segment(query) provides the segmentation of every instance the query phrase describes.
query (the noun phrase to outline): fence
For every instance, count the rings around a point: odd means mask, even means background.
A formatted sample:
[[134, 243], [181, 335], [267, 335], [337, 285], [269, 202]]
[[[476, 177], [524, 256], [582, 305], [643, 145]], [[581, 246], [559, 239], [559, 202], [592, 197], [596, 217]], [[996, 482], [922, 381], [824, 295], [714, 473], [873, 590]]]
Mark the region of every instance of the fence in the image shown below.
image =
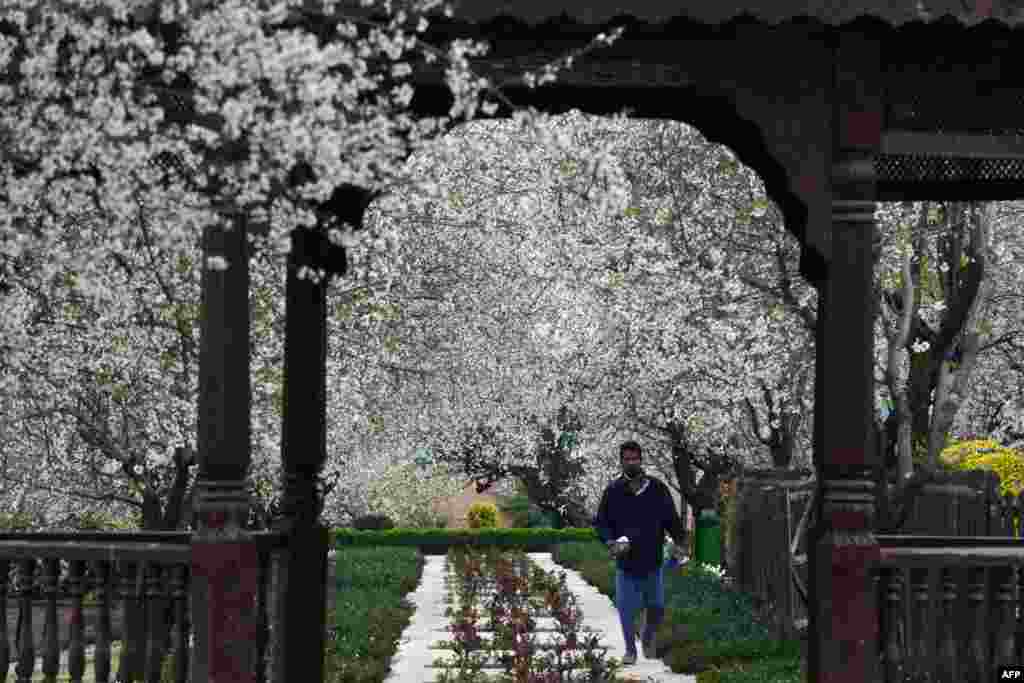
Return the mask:
[[880, 671], [876, 679], [889, 683], [902, 683], [906, 681], [996, 681], [995, 667], [1020, 664], [1024, 659], [1024, 592], [1020, 589], [1024, 574], [1024, 550], [1015, 538], [904, 536], [879, 535], [880, 563], [874, 576], [880, 629], [878, 644]]
[[[0, 533], [0, 672], [6, 677], [11, 663], [16, 663], [17, 681], [30, 681], [41, 657], [42, 673], [55, 681], [62, 650], [67, 650], [67, 669], [72, 680], [80, 680], [85, 668], [85, 647], [94, 643], [94, 680], [158, 680], [166, 658], [172, 654], [177, 665], [174, 676], [175, 683], [188, 683], [194, 664], [195, 649], [188, 647], [194, 633], [191, 614], [206, 614], [205, 606], [192, 604], [195, 596], [191, 590], [191, 534], [187, 532], [82, 532], [74, 533]], [[279, 553], [286, 539], [276, 532], [255, 532], [251, 535], [260, 559], [256, 611], [259, 623], [251, 643], [255, 681], [276, 681], [281, 678], [280, 621], [278, 603], [280, 572]], [[123, 644], [117, 672], [111, 668], [112, 644], [120, 634]], [[40, 597], [44, 622], [41, 629], [34, 623]], [[14, 624], [8, 621], [8, 595], [15, 604]], [[96, 607], [86, 607], [84, 597], [95, 590]], [[68, 562], [67, 576], [62, 576], [60, 561]]]
[[[737, 510], [734, 534], [731, 544], [735, 546], [731, 563], [736, 586], [754, 596], [770, 609], [780, 636], [792, 636], [807, 620], [806, 598], [807, 564], [806, 532], [810, 522], [806, 515], [816, 483], [810, 470], [744, 470], [737, 483]], [[1021, 496], [999, 494], [999, 476], [989, 471], [940, 471], [911, 501], [904, 524], [891, 531], [893, 535], [921, 537], [1024, 539], [1024, 524], [1020, 524], [1024, 503]], [[887, 496], [879, 495], [879, 519], [888, 514]], [[888, 485], [894, 486], [897, 478], [892, 474]]]
[[737, 506], [734, 532], [732, 570], [736, 587], [754, 596], [767, 607], [766, 612], [773, 620], [778, 637], [794, 637], [798, 629], [807, 623], [806, 592], [807, 580], [806, 515], [811, 505], [816, 482], [810, 470], [771, 469], [767, 470], [744, 470], [738, 479], [736, 496]]
[[[1020, 524], [1024, 505], [1023, 495], [999, 493], [999, 475], [988, 471], [937, 472], [937, 481], [926, 484], [913, 502], [905, 523], [894, 532], [906, 535], [996, 537], [1024, 538], [1024, 525]], [[890, 477], [890, 486], [895, 483], [894, 477]]]
[[[995, 473], [986, 471], [940, 471], [934, 474], [933, 480], [923, 486], [919, 494], [911, 500], [907, 516], [903, 524], [889, 533], [905, 535], [975, 537], [1005, 535], [1004, 504], [999, 494], [999, 478]], [[883, 496], [879, 494], [879, 520], [889, 517], [888, 496]], [[896, 483], [896, 474], [892, 474], [887, 478], [891, 489]], [[1009, 515], [1014, 508], [1014, 500], [1006, 510]]]

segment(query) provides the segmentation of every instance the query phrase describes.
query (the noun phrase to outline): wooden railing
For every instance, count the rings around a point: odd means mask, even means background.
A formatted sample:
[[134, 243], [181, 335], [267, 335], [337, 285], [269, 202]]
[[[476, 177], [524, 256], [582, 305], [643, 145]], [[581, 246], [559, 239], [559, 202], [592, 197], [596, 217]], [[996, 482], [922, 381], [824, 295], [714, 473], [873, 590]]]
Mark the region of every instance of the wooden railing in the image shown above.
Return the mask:
[[994, 680], [996, 666], [1023, 663], [1024, 629], [1021, 583], [1024, 579], [1024, 543], [1013, 538], [967, 537], [892, 536], [879, 535], [880, 563], [875, 575], [880, 627], [879, 648], [881, 680], [890, 683], [908, 681], [965, 682]]
[[[30, 683], [35, 672], [37, 657], [42, 656], [41, 671], [48, 681], [65, 672], [73, 683], [81, 681], [85, 668], [84, 595], [95, 590], [97, 619], [94, 635], [93, 665], [96, 683], [111, 681], [112, 603], [121, 601], [121, 653], [117, 681], [159, 681], [166, 656], [174, 654], [176, 683], [188, 683], [192, 660], [191, 614], [205, 614], [205, 606], [191, 605], [191, 532], [81, 532], [77, 533], [0, 533], [0, 680], [5, 680], [11, 661], [16, 662], [15, 679], [19, 683]], [[259, 625], [256, 642], [256, 680], [263, 683], [269, 679], [267, 672], [277, 670], [267, 652], [277, 652], [271, 640], [275, 629], [268, 611], [270, 601], [271, 560], [275, 550], [284, 546], [284, 537], [273, 532], [252, 532], [259, 558], [256, 614]], [[67, 672], [59, 671], [61, 645], [58, 636], [57, 600], [64, 595], [68, 600]], [[41, 648], [33, 632], [33, 605], [41, 592], [45, 617]], [[9, 598], [17, 605], [20, 631], [15, 633], [8, 621]], [[68, 572], [62, 587], [59, 577], [61, 559], [68, 562]], [[15, 579], [8, 589], [8, 579], [13, 575]], [[13, 635], [15, 648], [9, 647]]]

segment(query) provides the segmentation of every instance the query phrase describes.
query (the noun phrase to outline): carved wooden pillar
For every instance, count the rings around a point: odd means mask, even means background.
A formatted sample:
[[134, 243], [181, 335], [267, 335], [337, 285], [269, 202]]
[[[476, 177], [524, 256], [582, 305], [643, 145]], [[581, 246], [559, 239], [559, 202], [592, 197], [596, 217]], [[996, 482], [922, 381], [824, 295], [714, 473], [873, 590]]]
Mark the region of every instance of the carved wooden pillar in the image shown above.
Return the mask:
[[[248, 248], [245, 225], [238, 221], [231, 230], [208, 228], [204, 232], [197, 458], [199, 469], [194, 500], [195, 525], [191, 549], [191, 597], [195, 644], [191, 669], [194, 680], [223, 683], [255, 680], [253, 655], [257, 559], [254, 545], [247, 541], [245, 530], [250, 510], [246, 482], [250, 458], [250, 415], [251, 393], [249, 366], [250, 349], [248, 292], [249, 286]], [[212, 257], [224, 258], [229, 266], [224, 270], [211, 270], [205, 266]]]
[[1015, 605], [1014, 594], [1016, 589], [1018, 568], [1013, 566], [999, 568], [994, 572], [996, 593], [995, 598], [996, 612], [998, 619], [994, 649], [994, 662], [996, 666], [1012, 666], [1015, 662], [1016, 646], [1015, 621]]
[[957, 634], [956, 607], [958, 585], [956, 571], [952, 568], [943, 568], [942, 573], [942, 618], [939, 624], [942, 634], [939, 644], [938, 661], [939, 665], [938, 674], [938, 680], [959, 680], [959, 668]]
[[887, 683], [891, 681], [902, 681], [905, 668], [904, 653], [904, 640], [902, 636], [905, 630], [902, 606], [904, 589], [904, 575], [902, 569], [890, 567], [883, 575], [883, 579], [885, 588], [884, 597], [886, 604], [886, 636], [884, 645], [885, 653], [885, 664], [884, 679]]
[[828, 681], [878, 681], [878, 614], [872, 576], [880, 552], [874, 535], [876, 442], [873, 425], [873, 329], [872, 304], [874, 209], [874, 174], [872, 155], [880, 145], [882, 118], [881, 97], [872, 88], [878, 86], [879, 46], [858, 35], [843, 35], [837, 47], [833, 121], [836, 141], [833, 149], [831, 258], [825, 278], [818, 284], [819, 296], [815, 414], [815, 456], [820, 502], [814, 535], [815, 559], [811, 576], [814, 617], [809, 632], [808, 680], [817, 683]]
[[[331, 243], [323, 230], [300, 229], [293, 231], [286, 283], [286, 318], [282, 440], [283, 491], [282, 517], [273, 521], [274, 529], [288, 533], [288, 546], [276, 564], [278, 589], [272, 599], [271, 617], [279, 634], [273, 645], [271, 681], [323, 681], [325, 629], [325, 590], [328, 531], [318, 520], [323, 506], [317, 480], [326, 457], [326, 295], [329, 277], [345, 273], [346, 262], [343, 247]], [[321, 211], [321, 219], [361, 227], [363, 214], [374, 195], [359, 188], [340, 188]], [[318, 271], [319, 281], [298, 275], [305, 269]]]
[[[0, 671], [7, 672], [9, 667], [11, 651], [8, 644], [7, 607], [7, 598], [10, 563], [10, 559], [0, 559]], [[18, 638], [19, 634], [15, 633], [13, 637]]]

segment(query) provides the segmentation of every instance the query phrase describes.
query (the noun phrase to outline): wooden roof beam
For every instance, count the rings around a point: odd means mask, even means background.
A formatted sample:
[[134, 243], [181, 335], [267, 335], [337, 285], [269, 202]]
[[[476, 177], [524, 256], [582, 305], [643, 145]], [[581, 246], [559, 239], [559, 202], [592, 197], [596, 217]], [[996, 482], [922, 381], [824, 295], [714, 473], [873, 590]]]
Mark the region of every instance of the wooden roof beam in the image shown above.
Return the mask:
[[1024, 136], [1003, 136], [976, 134], [933, 133], [893, 130], [883, 131], [880, 153], [890, 155], [941, 156], [947, 157], [970, 158], [1019, 159], [1024, 158]]

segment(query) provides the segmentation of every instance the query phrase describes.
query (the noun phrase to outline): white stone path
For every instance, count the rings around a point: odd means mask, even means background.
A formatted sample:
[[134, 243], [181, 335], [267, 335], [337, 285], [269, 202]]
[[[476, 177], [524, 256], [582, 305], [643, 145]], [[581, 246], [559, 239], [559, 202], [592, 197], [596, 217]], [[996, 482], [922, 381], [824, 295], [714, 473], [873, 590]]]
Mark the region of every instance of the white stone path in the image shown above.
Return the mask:
[[[431, 666], [434, 659], [450, 654], [443, 650], [431, 649], [431, 645], [442, 639], [450, 639], [445, 629], [451, 618], [444, 616], [446, 591], [443, 584], [446, 571], [446, 556], [427, 556], [422, 578], [417, 588], [406, 597], [415, 608], [409, 625], [402, 634], [398, 649], [391, 661], [391, 672], [384, 683], [433, 683], [441, 670]], [[552, 561], [550, 553], [527, 553], [528, 557], [544, 571], [559, 573], [565, 570], [567, 587], [577, 597], [577, 604], [583, 615], [583, 628], [598, 632], [602, 646], [609, 647], [606, 657], [620, 659], [626, 654], [618, 615], [610, 598], [586, 582], [576, 571], [562, 567]], [[697, 683], [694, 675], [673, 673], [661, 660], [645, 660], [639, 646], [637, 663], [623, 668], [619, 675], [624, 679], [655, 683]]]

